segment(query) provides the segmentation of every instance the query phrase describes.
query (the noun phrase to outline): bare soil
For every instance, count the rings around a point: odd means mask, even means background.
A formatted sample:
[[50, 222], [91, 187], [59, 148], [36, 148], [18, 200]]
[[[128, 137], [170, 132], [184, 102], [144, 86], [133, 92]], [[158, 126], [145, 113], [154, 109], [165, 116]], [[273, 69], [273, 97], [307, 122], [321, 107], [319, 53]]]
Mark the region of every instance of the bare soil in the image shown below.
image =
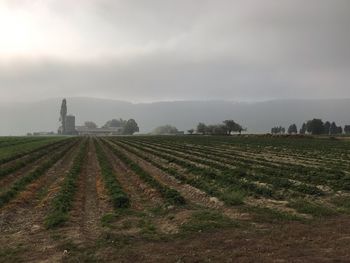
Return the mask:
[[350, 218], [347, 216], [314, 222], [312, 224], [305, 224], [297, 222], [279, 225], [269, 225], [265, 230], [254, 230], [250, 229], [246, 230], [239, 229], [227, 230], [218, 230], [205, 233], [198, 233], [186, 238], [181, 238], [166, 242], [152, 242], [136, 241], [132, 245], [122, 250], [122, 253], [114, 253], [115, 249], [107, 248], [104, 250], [103, 255], [108, 261], [121, 262], [313, 262], [317, 263], [322, 262], [350, 262]]

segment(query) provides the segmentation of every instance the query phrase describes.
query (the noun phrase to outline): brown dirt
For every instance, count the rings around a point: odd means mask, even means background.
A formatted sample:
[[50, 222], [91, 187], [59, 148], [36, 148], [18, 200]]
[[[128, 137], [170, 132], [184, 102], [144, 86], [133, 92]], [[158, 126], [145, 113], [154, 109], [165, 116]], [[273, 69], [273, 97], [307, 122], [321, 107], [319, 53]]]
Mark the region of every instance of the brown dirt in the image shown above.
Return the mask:
[[138, 210], [142, 210], [146, 207], [155, 207], [161, 205], [163, 202], [163, 200], [158, 192], [154, 189], [150, 187], [144, 182], [132, 171], [111, 152], [107, 147], [103, 146], [103, 148], [107, 154], [108, 158], [117, 174], [117, 178], [122, 187], [129, 196], [131, 203], [131, 208]]
[[[86, 160], [81, 174], [78, 180], [78, 188], [70, 215], [70, 221], [59, 231], [64, 234], [66, 238], [73, 240], [77, 244], [82, 243], [93, 244], [99, 237], [103, 231], [101, 226], [100, 219], [104, 214], [112, 211], [113, 209], [106, 196], [105, 195], [105, 191], [103, 187], [99, 182], [101, 181], [101, 173], [96, 154], [95, 147], [91, 138], [89, 138], [88, 145], [87, 159]], [[97, 187], [97, 186], [99, 186], [99, 191]]]
[[[31, 184], [16, 199], [1, 209], [0, 218], [0, 245], [8, 247], [9, 246], [16, 247], [16, 244], [26, 244], [30, 246], [29, 250], [32, 255], [36, 254], [40, 255], [45, 252], [46, 253], [53, 248], [52, 243], [44, 227], [43, 222], [48, 208], [47, 204], [48, 198], [41, 197], [39, 190], [44, 187], [51, 189], [64, 175], [69, 169], [72, 164], [73, 157], [77, 151], [77, 147], [73, 147], [68, 153], [51, 168], [47, 173]], [[43, 202], [44, 198], [47, 201]]]
[[[50, 154], [44, 156], [40, 158], [34, 162], [29, 164], [22, 168], [12, 173], [7, 175], [3, 178], [0, 179], [0, 193], [5, 191], [9, 189], [14, 182], [26, 174], [28, 174], [33, 171], [38, 167], [46, 160], [50, 158]], [[58, 151], [68, 146], [65, 144], [58, 147], [60, 148], [55, 149], [55, 151]]]
[[[263, 226], [254, 224], [254, 219], [233, 209], [226, 207], [216, 199], [207, 195], [198, 189], [182, 183], [145, 161], [127, 151], [122, 151], [162, 183], [179, 191], [190, 203], [197, 204], [184, 207], [168, 207], [157, 212], [150, 212], [152, 208], [157, 208], [165, 202], [157, 192], [146, 184], [102, 144], [123, 188], [131, 197], [133, 211], [129, 214], [121, 215], [111, 228], [102, 228], [100, 220], [105, 213], [113, 211], [103, 184], [93, 141], [90, 137], [87, 159], [78, 182], [78, 188], [69, 222], [62, 228], [50, 231], [44, 229], [43, 221], [48, 210], [48, 205], [59, 189], [60, 183], [71, 166], [77, 147], [71, 150], [44, 175], [28, 186], [27, 191], [21, 193], [17, 199], [0, 210], [0, 262], [6, 262], [2, 257], [3, 247], [15, 248], [21, 244], [26, 247], [19, 255], [23, 262], [125, 262], [350, 262], [350, 215], [344, 215], [314, 220], [307, 222], [278, 222], [274, 223], [264, 222]], [[193, 212], [204, 207], [217, 210], [235, 219], [249, 219], [252, 224], [240, 221], [240, 226], [226, 229], [219, 229], [183, 235], [178, 235], [182, 225], [190, 219]], [[285, 203], [267, 199], [258, 199], [262, 206], [284, 211]], [[156, 227], [156, 238], [144, 236], [144, 229], [138, 225], [144, 220]], [[110, 243], [104, 238], [109, 237], [117, 237]], [[77, 249], [70, 245], [68, 241], [73, 241]], [[96, 259], [88, 258], [95, 255]], [[19, 262], [14, 260], [9, 262]]]
[[114, 262], [318, 262], [350, 262], [350, 218], [347, 216], [323, 221], [314, 222], [312, 225], [295, 222], [281, 225], [269, 225], [269, 229], [262, 231], [253, 229], [247, 230], [237, 229], [212, 231], [207, 233], [198, 233], [194, 234], [190, 237], [177, 239], [166, 242], [135, 242], [121, 253], [115, 253], [115, 251], [107, 247], [103, 252], [103, 257]]

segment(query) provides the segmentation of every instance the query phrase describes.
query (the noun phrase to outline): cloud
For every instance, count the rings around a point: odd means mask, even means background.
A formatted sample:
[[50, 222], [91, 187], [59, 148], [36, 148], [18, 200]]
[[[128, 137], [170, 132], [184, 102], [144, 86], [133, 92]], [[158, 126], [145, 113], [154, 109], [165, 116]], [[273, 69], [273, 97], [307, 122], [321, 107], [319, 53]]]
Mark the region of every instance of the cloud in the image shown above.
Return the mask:
[[21, 52], [0, 47], [0, 57], [3, 61], [0, 65], [0, 89], [3, 100], [13, 100], [38, 99], [57, 96], [95, 96], [138, 101], [184, 99], [203, 99], [258, 100], [270, 98], [303, 98], [350, 97], [350, 91], [347, 87], [350, 79], [350, 34], [348, 29], [350, 2], [346, 0], [311, 0], [306, 2], [299, 0], [243, 0], [228, 0], [212, 1], [192, 0], [166, 1], [162, 0], [136, 1], [87, 0], [81, 1], [55, 0], [41, 1], [10, 0], [0, 6], [0, 11], [7, 14], [16, 13], [20, 24], [16, 26], [20, 35], [22, 28], [32, 30], [34, 39], [22, 42]]

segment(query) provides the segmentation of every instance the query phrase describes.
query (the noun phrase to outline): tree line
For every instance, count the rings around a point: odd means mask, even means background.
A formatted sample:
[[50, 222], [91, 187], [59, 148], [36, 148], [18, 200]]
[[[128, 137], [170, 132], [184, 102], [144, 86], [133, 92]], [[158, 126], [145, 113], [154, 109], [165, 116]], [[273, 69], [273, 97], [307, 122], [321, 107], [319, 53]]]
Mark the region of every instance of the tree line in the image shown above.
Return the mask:
[[239, 132], [237, 133], [241, 134], [241, 132], [246, 130], [247, 129], [243, 129], [241, 125], [237, 123], [233, 120], [226, 120], [221, 124], [212, 124], [208, 125], [204, 123], [201, 122], [197, 124], [196, 130], [192, 129], [188, 130], [188, 134], [193, 134], [195, 131], [197, 134], [208, 135], [230, 135], [234, 132]]
[[[324, 122], [320, 119], [313, 119], [303, 123], [299, 131], [299, 134], [304, 135], [304, 134], [321, 135], [340, 135], [344, 133], [346, 134], [350, 134], [350, 125], [345, 125], [345, 127], [337, 126], [338, 125], [334, 122], [330, 122], [328, 121]], [[279, 126], [271, 128], [271, 133], [274, 134], [285, 134], [286, 130], [284, 127]], [[297, 124], [293, 124], [291, 125], [290, 125], [287, 131], [288, 134], [298, 134]]]
[[[102, 127], [107, 129], [110, 128], [121, 128], [121, 134], [127, 135], [131, 135], [135, 133], [135, 132], [139, 132], [139, 128], [138, 125], [134, 119], [124, 120], [121, 117], [118, 121], [118, 119], [113, 119], [106, 122]], [[83, 125], [91, 129], [98, 128], [97, 124], [94, 122], [90, 121], [86, 121]]]

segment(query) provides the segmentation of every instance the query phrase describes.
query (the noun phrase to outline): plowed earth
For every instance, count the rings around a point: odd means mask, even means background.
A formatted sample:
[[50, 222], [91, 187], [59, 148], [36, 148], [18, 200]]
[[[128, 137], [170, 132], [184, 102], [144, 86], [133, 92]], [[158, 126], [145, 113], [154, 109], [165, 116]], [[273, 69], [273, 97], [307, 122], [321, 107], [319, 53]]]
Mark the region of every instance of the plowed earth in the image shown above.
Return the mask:
[[[242, 205], [228, 205], [223, 201], [193, 186], [180, 181], [160, 168], [168, 163], [160, 157], [135, 148], [133, 152], [123, 145], [133, 139], [103, 138], [92, 138], [79, 139], [69, 151], [41, 176], [30, 183], [16, 197], [0, 208], [0, 262], [350, 262], [350, 218], [348, 210], [333, 206], [332, 214], [319, 216], [287, 206], [294, 200], [289, 197], [282, 200], [274, 200], [254, 195], [245, 197]], [[87, 143], [87, 154], [76, 182], [76, 188], [67, 220], [62, 226], [48, 229], [45, 224], [45, 219], [52, 211], [52, 202], [57, 195], [79, 152], [79, 144]], [[112, 169], [113, 176], [129, 200], [130, 206], [126, 208], [118, 208], [112, 205], [110, 194], [106, 187], [101, 164], [97, 158], [98, 150], [97, 144], [100, 148]], [[49, 159], [49, 154], [1, 179], [0, 185], [5, 192], [20, 179]], [[140, 175], [140, 171], [148, 174], [165, 188], [178, 192], [185, 200], [185, 204], [175, 204], [166, 199], [160, 190], [153, 186]], [[167, 164], [186, 177], [192, 175], [187, 169], [178, 164]], [[139, 156], [135, 152], [145, 154], [152, 160], [159, 163], [158, 167]], [[339, 191], [333, 195], [344, 197], [345, 203], [349, 195], [347, 191]], [[316, 199], [306, 199], [313, 201], [331, 200], [332, 195]], [[117, 152], [121, 153], [128, 162], [118, 156]], [[321, 203], [330, 208], [331, 203]], [[319, 160], [311, 160], [315, 166]], [[254, 157], [254, 153], [249, 153], [249, 157]], [[239, 152], [239, 145], [234, 150]]]

